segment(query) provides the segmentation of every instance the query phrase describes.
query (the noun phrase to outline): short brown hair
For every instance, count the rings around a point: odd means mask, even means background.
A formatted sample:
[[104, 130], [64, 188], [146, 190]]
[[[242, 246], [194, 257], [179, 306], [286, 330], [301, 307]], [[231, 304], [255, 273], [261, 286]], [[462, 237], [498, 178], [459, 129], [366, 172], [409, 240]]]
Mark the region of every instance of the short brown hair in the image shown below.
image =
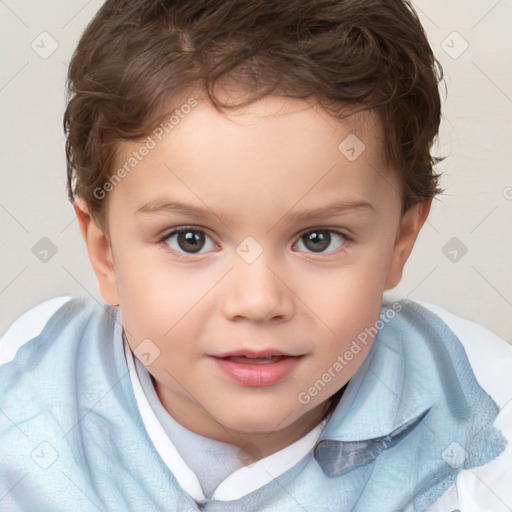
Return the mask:
[[[113, 175], [118, 142], [146, 137], [164, 117], [164, 110], [178, 94], [199, 86], [218, 110], [243, 106], [271, 94], [297, 98], [312, 97], [333, 116], [346, 117], [347, 106], [376, 110], [381, 123], [386, 157], [399, 174], [403, 190], [403, 210], [438, 193], [438, 177], [433, 168], [438, 159], [430, 154], [439, 127], [441, 112], [438, 84], [443, 77], [442, 67], [433, 54], [416, 12], [407, 0], [107, 0], [86, 29], [72, 58], [67, 81], [68, 103], [64, 118], [69, 198], [83, 197], [92, 215], [101, 221], [104, 202], [93, 193]], [[246, 100], [233, 106], [222, 104], [214, 94], [214, 85], [220, 79], [233, 81], [247, 93]]]

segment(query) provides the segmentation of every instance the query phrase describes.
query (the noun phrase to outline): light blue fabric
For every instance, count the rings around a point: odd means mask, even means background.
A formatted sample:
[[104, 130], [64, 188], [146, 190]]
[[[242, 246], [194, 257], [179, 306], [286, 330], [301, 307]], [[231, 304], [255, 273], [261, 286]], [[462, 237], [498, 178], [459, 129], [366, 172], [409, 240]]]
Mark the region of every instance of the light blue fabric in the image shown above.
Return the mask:
[[[504, 437], [492, 425], [499, 410], [494, 402], [477, 383], [460, 341], [438, 317], [413, 302], [401, 302], [401, 311], [384, 325], [364, 362], [353, 377], [315, 447], [301, 462], [268, 484], [241, 499], [229, 502], [210, 501], [200, 508], [181, 488], [150, 442], [137, 408], [120, 339], [114, 339], [115, 308], [100, 308], [95, 304], [76, 299], [64, 305], [51, 319], [42, 334], [18, 350], [15, 360], [0, 368], [0, 510], [33, 512], [84, 511], [276, 511], [407, 511], [422, 511], [453, 483], [460, 469], [477, 467], [493, 459], [504, 450]], [[382, 318], [389, 318], [390, 306], [384, 306]]]

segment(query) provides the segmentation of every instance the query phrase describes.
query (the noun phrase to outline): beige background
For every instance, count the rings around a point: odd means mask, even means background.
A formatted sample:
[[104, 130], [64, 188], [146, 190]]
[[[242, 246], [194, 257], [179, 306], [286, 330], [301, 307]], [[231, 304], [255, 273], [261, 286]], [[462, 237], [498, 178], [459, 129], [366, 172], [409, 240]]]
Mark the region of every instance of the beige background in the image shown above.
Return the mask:
[[[512, 343], [512, 129], [512, 0], [422, 0], [415, 2], [434, 51], [444, 67], [448, 91], [437, 154], [449, 156], [440, 167], [444, 174], [441, 185], [447, 190], [434, 204], [430, 218], [419, 239], [397, 293], [435, 303], [459, 315], [483, 324]], [[0, 220], [2, 243], [0, 247], [0, 336], [19, 314], [43, 300], [60, 295], [91, 295], [99, 299], [96, 282], [80, 237], [74, 213], [65, 193], [65, 166], [62, 116], [65, 106], [64, 84], [69, 60], [83, 30], [102, 2], [98, 0], [55, 0], [51, 1], [1, 0], [0, 5], [0, 47], [2, 62], [0, 69], [0, 115], [1, 131]]]

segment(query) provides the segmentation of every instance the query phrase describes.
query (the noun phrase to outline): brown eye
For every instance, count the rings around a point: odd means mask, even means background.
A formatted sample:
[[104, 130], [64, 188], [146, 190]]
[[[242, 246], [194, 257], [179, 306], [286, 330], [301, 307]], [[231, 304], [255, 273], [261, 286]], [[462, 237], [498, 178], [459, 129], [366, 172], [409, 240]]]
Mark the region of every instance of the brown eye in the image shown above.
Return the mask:
[[177, 242], [180, 248], [187, 252], [195, 253], [201, 250], [204, 245], [205, 238], [203, 233], [190, 231], [180, 232], [177, 238]]
[[[307, 251], [316, 253], [331, 252], [335, 250], [345, 243], [346, 239], [341, 233], [332, 230], [324, 229], [316, 229], [308, 231], [301, 236], [296, 244], [304, 246]], [[330, 247], [329, 251], [325, 250]], [[300, 247], [299, 250], [303, 250]]]
[[166, 244], [178, 253], [193, 254], [198, 253], [206, 246], [208, 249], [208, 242], [212, 247], [210, 248], [215, 248], [215, 245], [207, 235], [201, 230], [190, 228], [180, 228], [182, 229], [175, 230], [168, 235], [165, 240]]

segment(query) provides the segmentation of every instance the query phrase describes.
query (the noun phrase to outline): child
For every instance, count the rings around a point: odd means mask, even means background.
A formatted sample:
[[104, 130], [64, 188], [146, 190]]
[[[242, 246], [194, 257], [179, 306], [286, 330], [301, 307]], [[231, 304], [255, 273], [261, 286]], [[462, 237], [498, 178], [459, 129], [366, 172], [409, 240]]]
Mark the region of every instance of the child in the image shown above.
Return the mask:
[[65, 116], [69, 190], [105, 305], [77, 299], [48, 303], [19, 320], [40, 330], [0, 371], [1, 447], [0, 509], [8, 511], [397, 511], [510, 510], [512, 500], [506, 481], [511, 459], [511, 348], [489, 331], [436, 307], [407, 300], [383, 300], [383, 292], [396, 286], [438, 188], [431, 149], [440, 121], [439, 80], [443, 77], [413, 8], [404, 0], [226, 1], [107, 0], [83, 35], [71, 63], [68, 82], [70, 97]]

